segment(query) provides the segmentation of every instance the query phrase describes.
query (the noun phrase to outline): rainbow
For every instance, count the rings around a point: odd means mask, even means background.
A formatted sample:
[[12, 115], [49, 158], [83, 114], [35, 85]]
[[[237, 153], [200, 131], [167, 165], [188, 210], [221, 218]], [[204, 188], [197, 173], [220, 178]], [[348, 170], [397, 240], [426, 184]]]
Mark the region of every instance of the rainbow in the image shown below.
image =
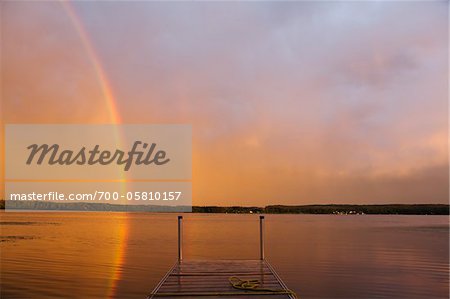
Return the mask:
[[114, 96], [113, 95], [113, 90], [110, 84], [106, 74], [101, 64], [101, 61], [93, 47], [93, 43], [91, 42], [88, 34], [84, 27], [80, 18], [77, 14], [75, 9], [70, 1], [64, 0], [61, 2], [79, 36], [88, 57], [93, 67], [103, 94], [109, 118], [110, 121], [115, 124], [121, 123], [121, 119]]
[[[105, 101], [105, 105], [110, 123], [115, 124], [119, 124], [122, 122], [112, 88], [105, 71], [102, 66], [101, 61], [96, 52], [91, 41], [88, 33], [85, 29], [82, 21], [70, 1], [62, 0], [61, 3], [80, 39], [80, 40], [93, 67]], [[122, 267], [124, 263], [124, 255], [126, 251], [128, 234], [128, 218], [126, 214], [122, 217], [118, 217], [115, 227], [110, 227], [117, 236], [119, 241], [116, 247], [113, 251], [112, 264], [113, 265], [107, 289], [107, 298], [115, 298], [118, 283], [121, 279]], [[116, 144], [121, 145], [121, 135], [117, 127], [115, 134]], [[122, 191], [126, 191], [125, 184], [126, 178], [122, 171]]]

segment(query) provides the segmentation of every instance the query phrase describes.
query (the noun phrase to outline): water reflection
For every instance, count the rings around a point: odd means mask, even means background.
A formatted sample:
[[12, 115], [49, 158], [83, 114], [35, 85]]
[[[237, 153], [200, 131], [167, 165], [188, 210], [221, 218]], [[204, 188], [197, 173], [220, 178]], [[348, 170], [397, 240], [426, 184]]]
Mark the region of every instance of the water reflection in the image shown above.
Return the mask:
[[[266, 255], [289, 287], [305, 298], [448, 298], [448, 231], [448, 216], [346, 216], [316, 215], [267, 215], [266, 220]], [[1, 231], [2, 241], [2, 298], [52, 297], [113, 298], [143, 298], [154, 286], [176, 259], [176, 214], [78, 213], [2, 213]], [[184, 219], [184, 254], [186, 258], [205, 259], [225, 258], [236, 259], [258, 258], [258, 217], [254, 215], [185, 214]]]

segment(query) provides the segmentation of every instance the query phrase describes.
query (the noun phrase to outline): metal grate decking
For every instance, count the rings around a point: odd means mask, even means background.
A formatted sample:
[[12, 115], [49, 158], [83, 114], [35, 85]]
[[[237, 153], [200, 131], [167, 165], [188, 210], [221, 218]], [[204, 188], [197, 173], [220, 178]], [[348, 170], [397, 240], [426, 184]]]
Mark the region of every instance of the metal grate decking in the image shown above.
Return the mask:
[[[182, 216], [178, 216], [178, 260], [175, 264], [166, 274], [152, 292], [147, 298], [208, 298], [240, 298], [251, 299], [256, 298], [279, 299], [293, 299], [297, 296], [291, 291], [286, 286], [269, 263], [264, 259], [264, 239], [263, 228], [264, 216], [260, 216], [260, 260], [182, 260]], [[230, 282], [230, 277], [236, 277], [242, 280], [258, 280], [258, 286], [252, 290], [235, 288]]]

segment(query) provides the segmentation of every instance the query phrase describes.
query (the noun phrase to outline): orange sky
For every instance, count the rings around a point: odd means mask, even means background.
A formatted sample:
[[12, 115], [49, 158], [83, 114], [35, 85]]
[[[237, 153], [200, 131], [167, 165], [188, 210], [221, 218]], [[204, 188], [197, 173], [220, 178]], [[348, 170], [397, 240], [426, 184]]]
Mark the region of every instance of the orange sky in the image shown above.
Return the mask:
[[[82, 2], [67, 4], [56, 2], [2, 2], [1, 7], [2, 49], [2, 118], [4, 123], [111, 123], [118, 119], [123, 123], [185, 123], [193, 125], [193, 205], [247, 205], [337, 203], [448, 203], [448, 3], [442, 2], [286, 2], [282, 3], [260, 2], [186, 2], [172, 3], [150, 2]], [[112, 117], [109, 100], [114, 101], [119, 117]]]

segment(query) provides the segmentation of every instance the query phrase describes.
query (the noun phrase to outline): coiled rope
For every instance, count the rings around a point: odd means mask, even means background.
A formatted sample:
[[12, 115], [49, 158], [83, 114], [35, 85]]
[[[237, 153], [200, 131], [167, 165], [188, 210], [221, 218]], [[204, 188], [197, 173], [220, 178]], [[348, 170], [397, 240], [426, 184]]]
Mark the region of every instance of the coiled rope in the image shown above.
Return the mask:
[[244, 290], [261, 292], [277, 294], [283, 294], [290, 295], [295, 298], [298, 298], [296, 294], [296, 293], [291, 290], [287, 289], [276, 289], [259, 287], [261, 286], [261, 282], [257, 279], [242, 280], [239, 277], [233, 276], [229, 278], [229, 281], [233, 288]]

